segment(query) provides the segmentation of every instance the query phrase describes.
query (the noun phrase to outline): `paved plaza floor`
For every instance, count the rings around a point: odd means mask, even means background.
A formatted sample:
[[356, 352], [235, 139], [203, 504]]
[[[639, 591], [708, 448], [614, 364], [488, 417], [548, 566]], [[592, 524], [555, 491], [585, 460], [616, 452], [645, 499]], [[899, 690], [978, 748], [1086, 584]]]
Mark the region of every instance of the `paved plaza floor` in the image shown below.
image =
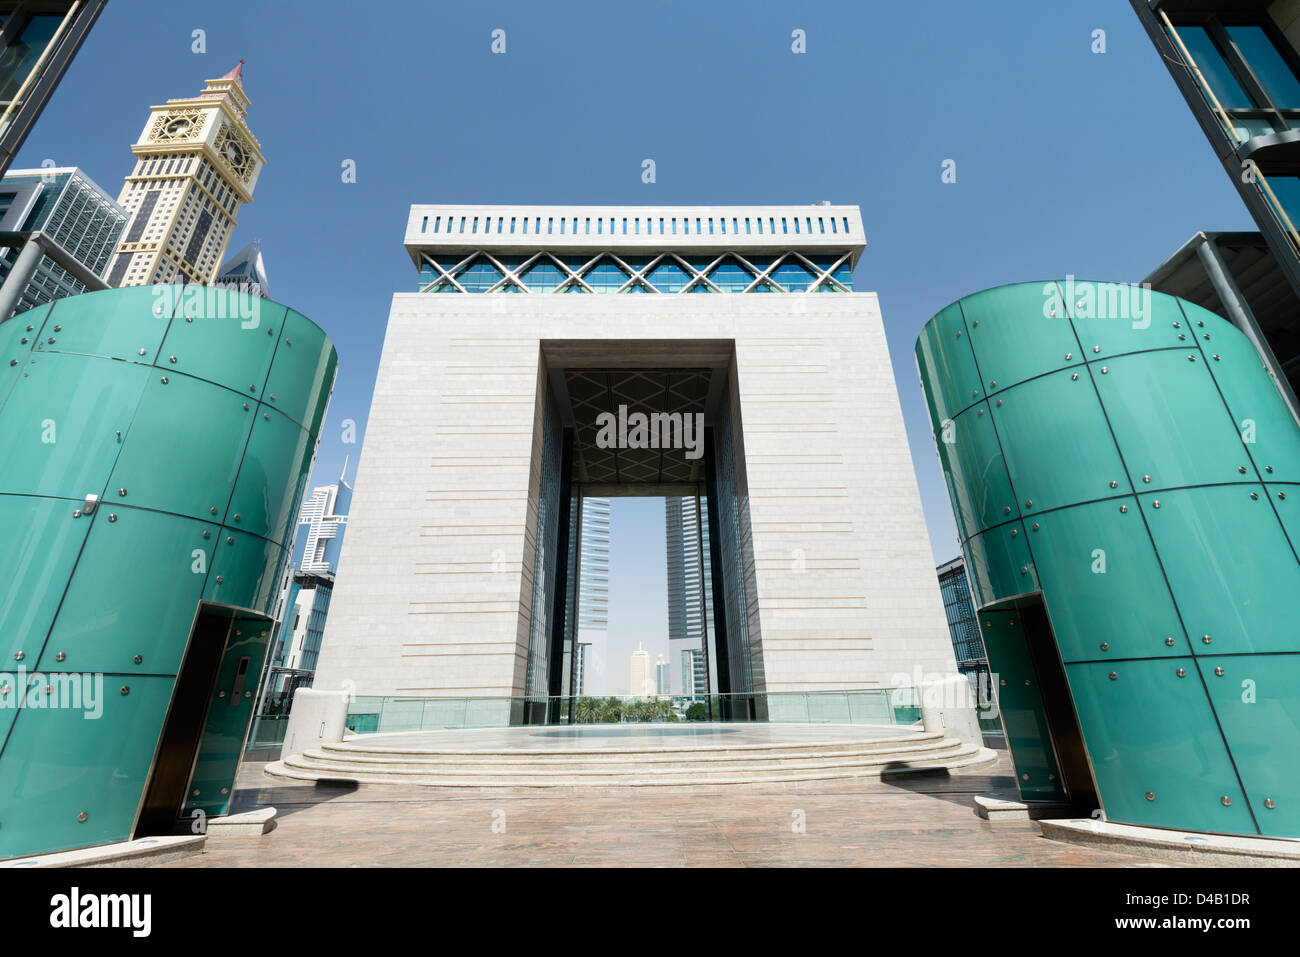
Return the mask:
[[303, 866], [358, 867], [387, 866], [968, 866], [1029, 867], [1163, 866], [1133, 854], [1061, 844], [1044, 839], [1033, 822], [988, 824], [973, 813], [974, 794], [1015, 787], [1004, 751], [998, 766], [967, 774], [941, 774], [853, 784], [759, 785], [702, 792], [653, 788], [600, 793], [472, 790], [438, 791], [285, 784], [262, 775], [260, 762], [244, 763], [236, 784], [235, 812], [273, 804], [278, 810], [278, 827], [263, 837], [210, 842], [204, 853], [170, 865], [184, 867]]

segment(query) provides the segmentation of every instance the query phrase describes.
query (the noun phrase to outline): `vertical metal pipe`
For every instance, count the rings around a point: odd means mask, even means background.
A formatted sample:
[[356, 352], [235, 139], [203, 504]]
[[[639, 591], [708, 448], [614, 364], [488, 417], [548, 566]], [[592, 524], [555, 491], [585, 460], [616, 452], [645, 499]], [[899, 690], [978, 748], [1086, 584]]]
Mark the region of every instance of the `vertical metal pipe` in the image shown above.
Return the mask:
[[1201, 240], [1197, 248], [1197, 254], [1212, 284], [1230, 319], [1249, 339], [1266, 367], [1295, 421], [1300, 425], [1300, 404], [1281, 366], [1264, 336], [1252, 311], [1227, 267], [1215, 242], [1203, 233], [1199, 235]]

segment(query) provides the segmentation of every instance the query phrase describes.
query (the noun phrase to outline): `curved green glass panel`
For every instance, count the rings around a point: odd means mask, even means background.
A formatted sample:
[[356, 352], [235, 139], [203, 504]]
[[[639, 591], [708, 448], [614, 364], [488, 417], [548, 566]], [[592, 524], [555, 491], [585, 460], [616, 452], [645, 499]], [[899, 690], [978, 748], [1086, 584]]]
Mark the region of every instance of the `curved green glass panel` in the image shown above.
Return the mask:
[[120, 448], [119, 432], [126, 435], [150, 370], [144, 367], [89, 356], [48, 354], [36, 357], [0, 412], [0, 493], [38, 493], [81, 501], [89, 494], [101, 495]]
[[965, 543], [964, 550], [970, 584], [978, 607], [982, 607], [1017, 596], [1032, 593], [1039, 590], [1034, 566], [1031, 560], [1022, 523], [1016, 521], [973, 537]]
[[1036, 567], [1061, 657], [1065, 662], [1188, 654], [1186, 637], [1134, 497], [1071, 507], [1036, 517], [1029, 534]]
[[172, 693], [173, 678], [164, 676], [132, 676], [124, 678], [108, 675], [102, 681], [102, 717], [87, 721], [85, 709], [22, 709], [17, 715], [0, 760], [0, 858], [128, 840]]
[[1107, 819], [1141, 825], [1230, 833], [1256, 833], [1213, 714], [1191, 657], [1134, 661], [1066, 664], [1067, 676]]
[[284, 545], [291, 533], [301, 495], [308, 477], [314, 445], [311, 435], [294, 422], [267, 406], [259, 406], [225, 524]]
[[1300, 570], [1262, 485], [1237, 485], [1184, 489], [1141, 496], [1144, 511], [1195, 653], [1226, 654], [1300, 651], [1300, 635], [1295, 624], [1295, 597], [1300, 594]]
[[1010, 520], [1019, 514], [1007, 475], [993, 422], [986, 405], [982, 404], [960, 414], [943, 429], [938, 446], [946, 481], [955, 504], [962, 537], [966, 538], [985, 529]]
[[64, 500], [23, 496], [0, 495], [0, 529], [4, 530], [5, 547], [0, 550], [0, 631], [0, 670], [11, 665], [19, 652], [31, 667], [49, 630], [63, 595], [61, 584], [67, 582], [92, 522], [86, 518], [73, 518], [78, 504]]
[[[202, 810], [209, 816], [225, 814], [228, 810], [235, 777], [253, 712], [258, 681], [269, 640], [272, 623], [264, 618], [238, 617], [233, 622], [226, 649], [218, 669], [218, 677], [210, 702], [199, 751], [189, 784], [184, 812], [187, 817], [193, 810]], [[242, 663], [245, 673], [241, 682], [238, 675]]]
[[270, 613], [273, 609], [286, 551], [275, 543], [262, 538], [224, 527], [220, 532], [219, 540], [203, 597], [205, 601]]
[[1024, 515], [1129, 492], [1124, 470], [1106, 424], [1104, 413], [1086, 371], [1075, 373], [1067, 370], [1037, 378], [1001, 393], [993, 400], [993, 415], [999, 431], [1011, 481]]
[[984, 388], [990, 393], [1007, 388], [1048, 370], [1080, 365], [1083, 361], [1073, 330], [1062, 306], [1059, 291], [1054, 281], [998, 287], [975, 294], [960, 301], [976, 362], [982, 375]]
[[181, 313], [170, 326], [157, 364], [228, 387], [252, 401], [261, 397], [287, 307], [242, 293], [209, 287], [189, 286], [181, 304]]
[[35, 343], [50, 307], [46, 305], [29, 311], [6, 321], [0, 321], [0, 408], [2, 408], [10, 390], [27, 369]]
[[[66, 654], [63, 668], [111, 673], [144, 672], [175, 675], [182, 658], [211, 561], [220, 528], [185, 518], [107, 503], [97, 509], [89, 535], [39, 666], [53, 670], [57, 653]], [[140, 665], [133, 662], [136, 655], [143, 657]]]
[[267, 383], [265, 400], [315, 435], [319, 431], [329, 399], [337, 364], [335, 350], [322, 330], [295, 311], [289, 310], [285, 319], [280, 344], [276, 351]]
[[1293, 550], [1300, 555], [1300, 485], [1269, 485], [1266, 492], [1276, 511]]
[[1294, 760], [1279, 760], [1279, 756], [1300, 755], [1300, 655], [1262, 655], [1258, 656], [1203, 657], [1197, 662], [1262, 834], [1274, 836], [1293, 836], [1300, 832], [1300, 763]]
[[[1231, 329], [1216, 337], [1213, 347], [1206, 347], [1207, 367], [1221, 388], [1232, 419], [1243, 438], [1245, 447], [1265, 481], [1300, 482], [1300, 432], [1258, 353], [1245, 337]], [[1210, 313], [1204, 313], [1212, 319], [1217, 318]]]
[[924, 328], [916, 346], [916, 358], [935, 434], [941, 433], [945, 420], [954, 418], [959, 412], [983, 397], [984, 393], [959, 306], [955, 303], [935, 316]]
[[1148, 353], [1118, 358], [1101, 367], [1093, 363], [1096, 386], [1135, 485], [1144, 491], [1198, 484], [1237, 482], [1255, 478], [1246, 450], [1198, 351], [1179, 350]]
[[219, 386], [181, 374], [168, 375], [165, 385], [158, 370], [152, 370], [140, 407], [122, 443], [121, 454], [112, 472], [109, 498], [116, 498], [117, 491], [125, 487], [129, 494], [123, 501], [214, 522], [222, 520], [255, 416], [255, 403]]
[[1034, 670], [1029, 656], [1023, 629], [1017, 624], [1018, 616], [1016, 610], [980, 612], [979, 620], [991, 670], [998, 679], [997, 700], [1014, 765], [1016, 782], [1022, 797], [1028, 800], [1064, 800], [1065, 795]]
[[139, 286], [85, 293], [55, 301], [37, 345], [37, 350], [101, 356], [145, 364], [154, 363], [176, 305], [174, 287]]
[[1128, 284], [1076, 281], [1060, 282], [1068, 300], [1071, 320], [1086, 360], [1109, 358], [1121, 354], [1165, 348], [1176, 348], [1185, 343], [1189, 346], [1193, 337], [1187, 327], [1177, 299]]

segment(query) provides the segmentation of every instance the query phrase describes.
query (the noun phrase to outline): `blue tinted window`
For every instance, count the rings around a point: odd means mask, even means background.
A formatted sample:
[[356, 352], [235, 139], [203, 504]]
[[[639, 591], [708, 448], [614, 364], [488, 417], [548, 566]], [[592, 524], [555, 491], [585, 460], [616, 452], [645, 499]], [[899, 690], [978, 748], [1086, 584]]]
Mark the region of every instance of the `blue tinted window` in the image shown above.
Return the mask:
[[1205, 29], [1193, 26], [1179, 26], [1177, 31], [1205, 79], [1222, 105], [1230, 109], [1247, 109], [1253, 106]]
[[1262, 27], [1258, 26], [1228, 26], [1227, 31], [1274, 105], [1279, 108], [1300, 108], [1300, 82]]
[[456, 276], [457, 282], [468, 292], [484, 292], [503, 278], [503, 274], [487, 260], [480, 256]]
[[548, 292], [553, 290], [568, 276], [559, 267], [549, 260], [543, 258], [523, 273], [521, 277], [530, 290], [534, 292]]
[[620, 267], [608, 259], [605, 259], [589, 270], [583, 276], [583, 280], [597, 292], [613, 292], [618, 290], [629, 278], [628, 274]]
[[725, 292], [742, 292], [754, 280], [754, 275], [734, 259], [726, 259], [708, 277], [717, 287]]
[[788, 261], [783, 263], [774, 270], [772, 276], [780, 285], [793, 292], [807, 291], [814, 278], [811, 272], [804, 266], [796, 261]]
[[651, 270], [647, 277], [654, 286], [662, 292], [671, 293], [680, 292], [691, 278], [689, 274], [675, 263], [665, 262]]

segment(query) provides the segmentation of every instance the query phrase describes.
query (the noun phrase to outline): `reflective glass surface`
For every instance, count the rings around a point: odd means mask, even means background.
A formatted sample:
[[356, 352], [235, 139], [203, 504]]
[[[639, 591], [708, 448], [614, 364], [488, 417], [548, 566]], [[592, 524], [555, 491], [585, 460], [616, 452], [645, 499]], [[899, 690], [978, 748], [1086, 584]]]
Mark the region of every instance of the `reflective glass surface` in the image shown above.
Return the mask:
[[981, 404], [960, 414], [940, 431], [938, 447], [945, 478], [957, 510], [958, 521], [964, 537], [1009, 520], [1019, 514], [1007, 475], [992, 418], [988, 413], [987, 404]]
[[172, 368], [227, 387], [247, 397], [255, 398], [261, 395], [286, 312], [285, 307], [259, 298], [227, 290], [198, 287], [190, 287], [203, 290], [201, 294], [183, 297], [178, 317], [170, 325], [157, 365], [165, 369]]
[[5, 547], [0, 550], [0, 626], [0, 669], [11, 666], [17, 653], [32, 668], [63, 596], [64, 589], [91, 524], [88, 518], [73, 518], [79, 503], [41, 497], [0, 495], [0, 529], [4, 530]]
[[981, 612], [979, 619], [991, 670], [998, 677], [997, 700], [1014, 766], [1016, 782], [1022, 797], [1027, 800], [1063, 800], [1065, 796], [1037, 681], [1026, 644], [1026, 638], [1016, 610]]
[[258, 680], [269, 641], [271, 622], [265, 619], [242, 616], [233, 621], [210, 702], [199, 751], [187, 791], [185, 814], [199, 808], [210, 816], [224, 814], [228, 811], [233, 782], [253, 713]]
[[977, 605], [981, 607], [999, 601], [1037, 591], [1038, 586], [1034, 565], [1030, 558], [1023, 527], [1019, 521], [990, 530], [972, 538], [964, 546], [968, 574]]
[[1225, 109], [1248, 109], [1254, 106], [1237, 80], [1208, 33], [1202, 26], [1180, 25], [1175, 29], [1219, 102]]
[[1262, 26], [1248, 25], [1226, 26], [1226, 31], [1268, 96], [1273, 106], [1282, 109], [1300, 109], [1300, 82]]
[[992, 413], [1000, 434], [1012, 486], [1019, 497], [1021, 512], [1027, 516], [1039, 511], [1127, 493], [1124, 469], [1087, 372], [1061, 371], [1023, 383], [992, 398]]
[[1188, 325], [1176, 298], [1129, 284], [1076, 281], [1065, 280], [1059, 284], [1069, 304], [1069, 312], [1085, 359], [1092, 360], [1133, 352], [1163, 348], [1190, 347], [1196, 337]]
[[991, 393], [1053, 369], [1079, 364], [1082, 360], [1074, 332], [1062, 306], [1058, 286], [1054, 282], [1021, 284], [990, 289], [965, 298], [960, 303], [985, 389]]
[[1055, 511], [1034, 518], [1028, 536], [1061, 657], [1065, 661], [1187, 655], [1187, 641], [1134, 497], [1128, 497]]
[[[218, 527], [175, 516], [107, 503], [99, 508], [46, 647], [47, 658], [63, 653], [65, 668], [112, 673], [144, 672], [175, 675], [186, 645], [217, 542]], [[43, 658], [42, 667], [54, 667]]]
[[923, 329], [916, 346], [916, 357], [935, 432], [941, 432], [944, 420], [954, 418], [958, 412], [983, 398], [984, 392], [965, 328], [960, 305], [955, 302], [937, 314]]
[[1115, 359], [1102, 366], [1093, 363], [1095, 383], [1132, 478], [1140, 490], [1242, 481], [1247, 475], [1254, 478], [1247, 452], [1198, 349], [1148, 352]]
[[99, 355], [134, 362], [152, 363], [156, 358], [173, 314], [180, 302], [180, 286], [142, 286], [86, 293], [55, 301], [37, 348], [41, 351], [73, 352], [90, 355]]
[[312, 445], [309, 434], [291, 420], [272, 410], [261, 407], [250, 438], [225, 524], [281, 544], [286, 544], [296, 517], [296, 507], [306, 482], [312, 454]]
[[1208, 701], [1191, 657], [1134, 661], [1066, 664], [1066, 673], [1107, 819], [1124, 823], [1230, 833], [1256, 833]]
[[1300, 593], [1300, 569], [1262, 485], [1232, 485], [1153, 493], [1141, 496], [1144, 512], [1196, 654], [1300, 651], [1300, 634], [1295, 627], [1294, 600]]
[[203, 597], [205, 601], [266, 613], [272, 612], [285, 555], [284, 549], [271, 541], [228, 528], [223, 528], [220, 533]]
[[1259, 826], [1264, 835], [1293, 837], [1300, 833], [1300, 763], [1288, 757], [1300, 753], [1300, 655], [1262, 655], [1200, 658], [1197, 662]]
[[87, 721], [84, 708], [23, 709], [16, 717], [0, 761], [0, 859], [126, 840], [130, 835], [170, 699], [174, 679], [167, 676], [132, 676], [125, 678], [105, 675], [101, 688], [102, 717]]
[[0, 411], [0, 492], [43, 494], [82, 501], [87, 494], [102, 495], [112, 467], [122, 445], [118, 433], [127, 434], [141, 394], [152, 371], [148, 367], [81, 355], [48, 354], [36, 356]]
[[267, 381], [264, 401], [282, 412], [311, 432], [316, 433], [321, 426], [331, 393], [337, 366], [337, 358], [334, 348], [322, 330], [299, 313], [289, 309]]
[[[143, 507], [178, 513], [202, 520], [219, 522], [225, 511], [256, 414], [256, 401], [216, 385], [184, 375], [170, 375], [164, 385], [158, 370], [151, 370], [138, 411], [123, 439], [119, 458], [113, 468], [108, 498]], [[128, 492], [125, 497], [117, 495], [122, 488]]]

